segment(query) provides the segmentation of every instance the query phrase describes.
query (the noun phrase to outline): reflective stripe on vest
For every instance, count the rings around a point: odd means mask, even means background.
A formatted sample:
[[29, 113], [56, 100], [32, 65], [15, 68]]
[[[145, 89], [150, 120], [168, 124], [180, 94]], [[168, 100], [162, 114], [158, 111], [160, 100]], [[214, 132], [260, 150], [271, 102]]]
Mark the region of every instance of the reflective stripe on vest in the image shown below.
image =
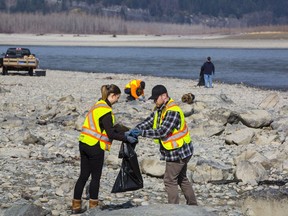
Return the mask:
[[170, 145], [169, 149], [175, 149], [181, 147], [183, 144], [180, 146], [177, 144], [177, 140], [183, 139], [188, 133], [189, 132], [188, 129], [187, 125], [185, 123], [184, 129], [179, 131], [177, 132], [179, 133], [174, 133], [174, 134], [172, 133], [171, 135], [164, 139], [162, 141], [164, 147]]
[[[154, 140], [154, 142], [159, 143], [157, 144], [161, 143], [165, 149], [170, 150], [182, 147], [184, 143], [188, 143], [187, 144], [191, 142], [191, 140], [187, 125], [186, 124], [184, 114], [180, 107], [173, 101], [175, 100], [170, 99], [166, 106], [162, 111], [159, 124], [161, 126], [167, 111], [174, 111], [179, 112], [181, 120], [181, 123], [179, 131], [175, 128], [170, 135], [165, 138], [161, 140], [157, 139]], [[157, 124], [158, 114], [156, 110], [154, 117], [154, 121], [153, 128], [156, 129], [158, 125]]]
[[[92, 146], [98, 143], [99, 141], [101, 149], [108, 151], [110, 151], [111, 146], [112, 142], [111, 141], [108, 137], [105, 130], [101, 131], [99, 120], [101, 117], [110, 112], [112, 112], [112, 108], [108, 106], [106, 102], [102, 100], [99, 100], [90, 110], [86, 116], [82, 129], [81, 133], [79, 137], [79, 141], [86, 143], [88, 145]], [[112, 117], [113, 125], [115, 120], [113, 113], [112, 114]]]

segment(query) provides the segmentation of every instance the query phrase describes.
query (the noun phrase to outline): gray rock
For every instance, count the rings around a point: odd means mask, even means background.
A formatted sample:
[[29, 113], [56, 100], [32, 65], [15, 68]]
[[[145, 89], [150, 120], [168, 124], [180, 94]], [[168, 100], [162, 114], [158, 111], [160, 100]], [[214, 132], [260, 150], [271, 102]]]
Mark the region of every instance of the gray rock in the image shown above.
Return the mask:
[[198, 206], [179, 205], [167, 204], [156, 204], [158, 205], [153, 205], [134, 207], [129, 208], [125, 209], [113, 210], [105, 210], [101, 211], [100, 209], [91, 210], [81, 215], [86, 216], [92, 216], [96, 215], [103, 216], [109, 215], [114, 216], [133, 216], [137, 215], [150, 216], [176, 216], [180, 215], [187, 216], [215, 216], [217, 215], [212, 212], [210, 212], [203, 208]]
[[203, 159], [199, 159], [197, 162], [195, 170], [193, 174], [193, 178], [194, 182], [199, 183], [207, 183], [208, 181], [219, 180], [224, 180], [231, 179], [233, 176], [233, 169], [232, 167], [222, 163], [210, 160]]
[[243, 128], [245, 129], [240, 129], [229, 135], [225, 138], [225, 142], [228, 144], [231, 144], [242, 145], [251, 143], [253, 137], [255, 133], [254, 133], [253, 129], [249, 128]]
[[219, 123], [217, 124], [226, 125], [228, 120], [228, 119], [231, 115], [231, 111], [227, 109], [223, 108], [219, 108], [221, 109], [213, 110], [209, 115], [209, 120], [212, 121], [210, 120], [217, 122]]
[[264, 167], [258, 162], [252, 163], [248, 161], [242, 161], [237, 164], [236, 173], [236, 175], [237, 179], [241, 179], [244, 184], [250, 184], [254, 185], [257, 184], [256, 182], [267, 179], [268, 176], [266, 171]]
[[243, 197], [246, 197], [243, 203], [242, 207], [242, 211], [244, 215], [251, 216], [261, 215], [262, 216], [272, 216], [270, 215], [279, 216], [285, 216], [287, 215], [288, 205], [288, 190], [286, 190], [266, 189], [268, 190], [255, 191], [251, 191], [249, 192], [244, 194]]
[[51, 215], [51, 212], [33, 204], [19, 204], [21, 205], [17, 205], [13, 206], [5, 211], [4, 216], [46, 216]]
[[0, 158], [10, 157], [17, 158], [29, 158], [31, 151], [27, 149], [19, 148], [0, 148]]
[[269, 112], [265, 110], [250, 110], [248, 111], [239, 115], [239, 116], [243, 124], [244, 124], [249, 127], [255, 128], [259, 128], [269, 126], [272, 122], [272, 117], [270, 113], [269, 115]]
[[146, 174], [149, 175], [156, 177], [162, 177], [164, 176], [165, 168], [165, 162], [154, 159], [143, 159], [140, 163], [141, 171]]
[[241, 161], [248, 161], [252, 163], [254, 163], [259, 162], [263, 167], [267, 169], [271, 168], [272, 164], [272, 162], [266, 157], [254, 150], [246, 150], [240, 155], [234, 158], [234, 161], [237, 166]]
[[23, 124], [23, 120], [15, 116], [11, 117], [6, 117], [4, 121], [1, 123], [1, 127], [6, 129], [9, 128], [9, 129], [12, 128], [19, 127]]
[[10, 90], [0, 86], [0, 93], [5, 93], [12, 92]]

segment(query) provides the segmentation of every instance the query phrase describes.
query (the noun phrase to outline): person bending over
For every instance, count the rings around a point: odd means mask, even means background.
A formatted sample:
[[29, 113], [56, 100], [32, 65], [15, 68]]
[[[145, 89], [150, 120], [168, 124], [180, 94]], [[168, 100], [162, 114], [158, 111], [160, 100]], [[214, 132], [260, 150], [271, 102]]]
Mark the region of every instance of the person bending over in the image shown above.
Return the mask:
[[126, 101], [132, 101], [138, 99], [140, 101], [145, 101], [144, 91], [145, 87], [145, 82], [141, 80], [137, 79], [138, 80], [134, 79], [136, 80], [132, 80], [125, 86], [124, 93], [128, 95], [126, 99], [128, 100]]

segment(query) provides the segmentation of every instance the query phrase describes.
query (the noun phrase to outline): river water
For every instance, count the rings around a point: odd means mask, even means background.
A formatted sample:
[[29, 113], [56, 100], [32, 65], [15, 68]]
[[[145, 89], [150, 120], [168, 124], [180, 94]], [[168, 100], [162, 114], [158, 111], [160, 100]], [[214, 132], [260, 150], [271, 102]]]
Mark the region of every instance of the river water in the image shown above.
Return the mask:
[[[207, 56], [211, 56], [216, 69], [214, 80], [226, 83], [242, 83], [251, 86], [270, 89], [284, 90], [288, 90], [288, 49], [254, 49], [208, 48], [154, 48], [132, 47], [82, 47], [77, 46], [73, 47], [49, 46], [27, 46], [40, 60], [40, 67], [44, 69], [104, 73], [122, 73], [172, 77], [187, 79], [198, 79], [201, 65], [205, 62]], [[0, 46], [0, 53], [5, 52], [8, 46]]]

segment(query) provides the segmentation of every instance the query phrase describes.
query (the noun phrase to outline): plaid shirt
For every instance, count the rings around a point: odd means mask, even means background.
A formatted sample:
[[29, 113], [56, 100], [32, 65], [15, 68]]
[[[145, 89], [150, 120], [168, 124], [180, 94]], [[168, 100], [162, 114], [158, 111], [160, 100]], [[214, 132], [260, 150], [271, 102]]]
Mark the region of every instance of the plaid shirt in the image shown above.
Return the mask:
[[[142, 136], [145, 137], [156, 139], [162, 139], [166, 137], [170, 134], [171, 134], [174, 128], [175, 128], [179, 130], [180, 126], [181, 120], [179, 112], [168, 110], [170, 111], [167, 111], [161, 125], [159, 124], [161, 116], [161, 114], [166, 105], [167, 104], [163, 104], [160, 108], [158, 108], [148, 117], [141, 123], [135, 127], [141, 130], [142, 130]], [[160, 143], [160, 151], [161, 155], [160, 160], [173, 161], [177, 161], [181, 159], [183, 159], [193, 154], [193, 147], [192, 142], [188, 143], [184, 143], [182, 147], [172, 150], [166, 150]], [[157, 129], [153, 129], [153, 125], [155, 112], [158, 112], [157, 127]]]

